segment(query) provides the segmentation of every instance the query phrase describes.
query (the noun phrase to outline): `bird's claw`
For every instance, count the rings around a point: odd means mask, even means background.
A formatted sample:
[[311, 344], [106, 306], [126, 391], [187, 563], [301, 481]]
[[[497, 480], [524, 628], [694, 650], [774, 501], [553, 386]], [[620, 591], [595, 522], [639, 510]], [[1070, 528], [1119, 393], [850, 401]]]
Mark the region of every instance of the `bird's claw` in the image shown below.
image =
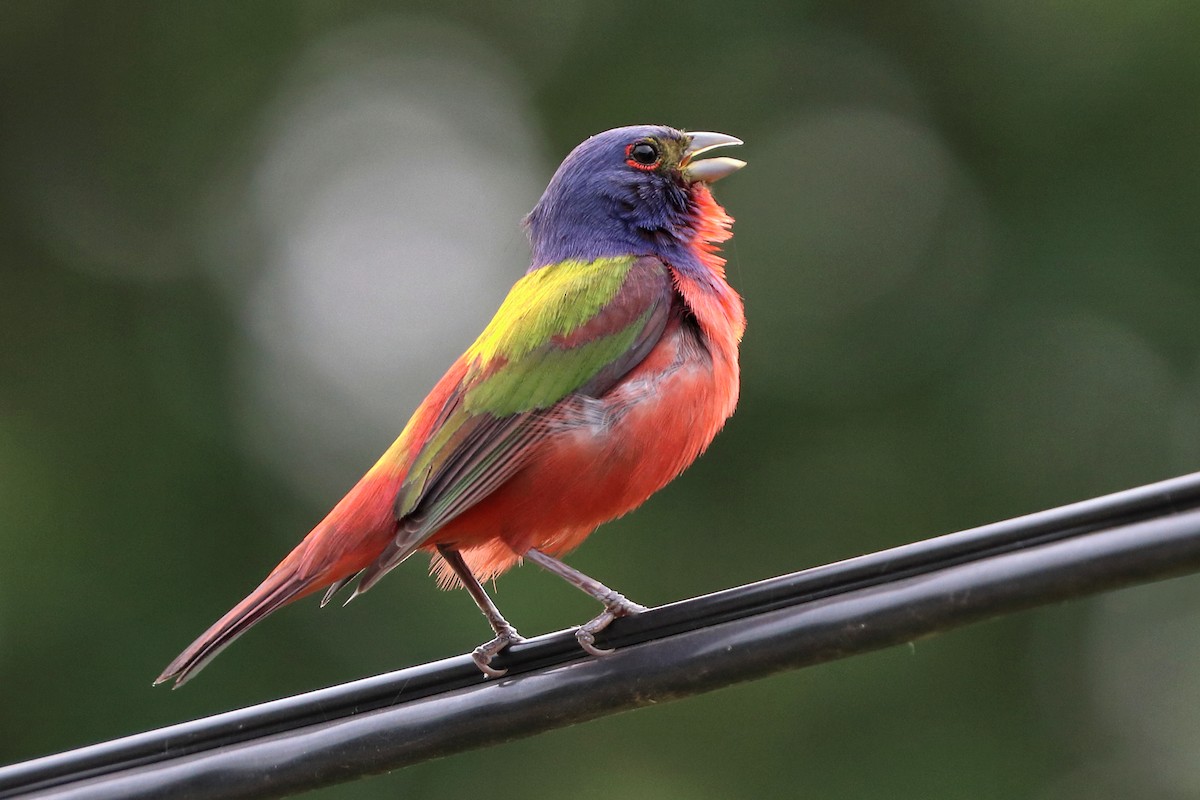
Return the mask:
[[475, 648], [472, 652], [472, 658], [476, 665], [485, 676], [492, 678], [500, 678], [507, 674], [507, 670], [494, 668], [490, 664], [497, 654], [510, 645], [524, 641], [523, 637], [511, 626], [498, 630], [495, 638]]
[[614, 592], [604, 600], [605, 609], [601, 614], [578, 628], [575, 633], [577, 641], [582, 649], [592, 656], [599, 657], [610, 655], [615, 652], [615, 648], [600, 648], [595, 645], [595, 635], [606, 628], [617, 618], [636, 614], [648, 610], [643, 606], [633, 602], [618, 593]]
[[615, 617], [610, 612], [606, 611], [588, 623], [578, 628], [575, 633], [578, 644], [584, 651], [593, 656], [600, 657], [610, 655], [615, 652], [615, 648], [600, 648], [595, 645], [595, 633], [607, 626]]

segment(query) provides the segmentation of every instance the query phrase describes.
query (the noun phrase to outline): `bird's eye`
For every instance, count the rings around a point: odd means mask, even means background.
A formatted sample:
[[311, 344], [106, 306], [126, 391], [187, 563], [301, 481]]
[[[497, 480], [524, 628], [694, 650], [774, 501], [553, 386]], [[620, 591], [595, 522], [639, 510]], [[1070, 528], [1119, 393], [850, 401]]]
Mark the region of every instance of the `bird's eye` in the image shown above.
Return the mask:
[[658, 148], [652, 141], [641, 141], [631, 144], [626, 149], [626, 164], [638, 169], [649, 170], [658, 166], [660, 156]]

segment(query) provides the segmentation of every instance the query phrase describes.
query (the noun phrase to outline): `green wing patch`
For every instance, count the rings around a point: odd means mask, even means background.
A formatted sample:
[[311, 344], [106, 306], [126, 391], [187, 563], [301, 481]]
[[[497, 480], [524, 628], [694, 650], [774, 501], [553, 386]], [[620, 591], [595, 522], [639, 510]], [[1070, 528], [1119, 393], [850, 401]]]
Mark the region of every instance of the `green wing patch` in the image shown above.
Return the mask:
[[516, 283], [491, 321], [466, 354], [467, 359], [485, 366], [498, 357], [512, 362], [531, 352], [555, 336], [565, 336], [581, 327], [598, 314], [622, 288], [636, 259], [631, 257], [605, 258], [589, 262], [568, 261], [546, 266], [529, 273]]
[[546, 432], [540, 414], [576, 391], [600, 396], [646, 356], [664, 330], [675, 294], [666, 266], [651, 258], [627, 258], [553, 264], [528, 274], [516, 284], [487, 328], [463, 357], [469, 362], [460, 388], [449, 399], [434, 430], [415, 458], [396, 500], [395, 512], [405, 525], [391, 552], [401, 560], [437, 529], [495, 490], [524, 464], [525, 457]]
[[610, 364], [631, 348], [638, 336], [645, 328], [650, 316], [649, 311], [618, 332], [566, 349], [548, 345], [534, 357], [530, 356], [504, 365], [469, 389], [464, 395], [464, 406], [468, 412], [505, 416], [520, 412], [547, 408], [588, 383], [601, 369]]

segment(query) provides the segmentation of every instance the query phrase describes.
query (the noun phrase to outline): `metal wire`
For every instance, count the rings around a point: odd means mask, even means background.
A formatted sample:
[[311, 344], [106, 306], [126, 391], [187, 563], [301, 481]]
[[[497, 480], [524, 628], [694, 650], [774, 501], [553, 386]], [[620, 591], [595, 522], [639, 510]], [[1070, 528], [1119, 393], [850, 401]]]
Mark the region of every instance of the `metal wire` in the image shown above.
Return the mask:
[[896, 548], [664, 606], [614, 623], [597, 644], [619, 648], [604, 660], [583, 656], [569, 630], [540, 637], [510, 648], [496, 663], [510, 671], [502, 680], [485, 680], [467, 656], [457, 657], [1, 768], [0, 797], [123, 798], [235, 798], [272, 797], [340, 782], [646, 705], [684, 697], [778, 672], [882, 648], [986, 618], [1111, 589], [1200, 570], [1200, 473]]

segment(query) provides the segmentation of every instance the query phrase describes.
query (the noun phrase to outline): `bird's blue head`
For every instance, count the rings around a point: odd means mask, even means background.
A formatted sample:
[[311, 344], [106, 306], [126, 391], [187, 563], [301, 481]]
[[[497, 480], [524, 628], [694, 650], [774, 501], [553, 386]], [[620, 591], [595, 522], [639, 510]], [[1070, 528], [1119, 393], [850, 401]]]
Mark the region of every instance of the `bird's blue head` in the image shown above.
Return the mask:
[[739, 139], [722, 134], [703, 132], [688, 133], [665, 126], [643, 125], [617, 128], [592, 136], [574, 149], [561, 164], [535, 207], [524, 220], [533, 249], [532, 269], [569, 259], [588, 261], [598, 258], [631, 255], [653, 255], [678, 268], [687, 268], [695, 258], [691, 246], [702, 223], [701, 216], [708, 194], [704, 186], [741, 168], [745, 162], [730, 158], [697, 159], [700, 154], [717, 147], [742, 144]]

